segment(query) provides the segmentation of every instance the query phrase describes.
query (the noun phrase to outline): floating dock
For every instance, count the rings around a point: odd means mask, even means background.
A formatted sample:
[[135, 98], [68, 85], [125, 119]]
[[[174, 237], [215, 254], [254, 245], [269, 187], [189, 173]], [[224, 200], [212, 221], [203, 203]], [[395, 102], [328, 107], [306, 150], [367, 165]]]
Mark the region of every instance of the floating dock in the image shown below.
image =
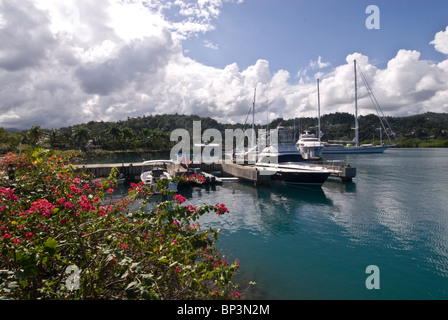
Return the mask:
[[[264, 175], [258, 170], [252, 166], [233, 163], [224, 163], [218, 164], [210, 164], [204, 163], [200, 165], [194, 165], [202, 170], [205, 175], [214, 176], [208, 172], [220, 172], [222, 177], [215, 181], [233, 181], [233, 178], [238, 178], [255, 182], [257, 184], [267, 183], [272, 178], [268, 175]], [[119, 174], [131, 180], [138, 181], [143, 167], [143, 161], [136, 163], [121, 163], [99, 164], [91, 164], [73, 165], [77, 168], [87, 174], [92, 174], [96, 177], [108, 177], [113, 167], [119, 169]], [[339, 178], [341, 182], [351, 182], [356, 176], [356, 168], [335, 161], [324, 163], [317, 163], [317, 165], [322, 166], [332, 171], [330, 177]], [[174, 176], [187, 170], [179, 165], [174, 165], [170, 173]]]
[[346, 165], [341, 162], [343, 161], [331, 160], [326, 163], [319, 163], [318, 165], [322, 166], [328, 169], [332, 170], [332, 172], [330, 176], [333, 177], [339, 178], [341, 182], [351, 182], [356, 176], [356, 168], [349, 165]]

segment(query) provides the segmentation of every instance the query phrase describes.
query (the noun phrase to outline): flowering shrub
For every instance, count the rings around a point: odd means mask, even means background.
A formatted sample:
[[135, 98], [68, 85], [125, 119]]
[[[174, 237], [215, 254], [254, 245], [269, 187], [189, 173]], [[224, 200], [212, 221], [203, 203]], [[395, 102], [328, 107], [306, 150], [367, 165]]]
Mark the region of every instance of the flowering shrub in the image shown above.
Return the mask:
[[108, 179], [96, 179], [76, 171], [69, 163], [70, 159], [59, 157], [39, 150], [29, 157], [14, 157], [9, 154], [9, 163], [14, 163], [13, 159], [20, 159], [13, 182], [0, 174], [0, 299], [238, 299], [241, 295], [232, 280], [239, 267], [239, 261], [228, 263], [215, 247], [220, 232], [212, 229], [203, 230], [197, 221], [201, 215], [211, 212], [222, 214], [228, 211], [223, 204], [198, 206], [182, 205], [186, 199], [180, 195], [170, 194], [165, 188], [164, 193], [173, 199], [148, 205], [151, 200], [152, 188], [139, 183], [131, 185], [127, 196], [121, 199], [112, 199], [115, 183], [115, 170]]

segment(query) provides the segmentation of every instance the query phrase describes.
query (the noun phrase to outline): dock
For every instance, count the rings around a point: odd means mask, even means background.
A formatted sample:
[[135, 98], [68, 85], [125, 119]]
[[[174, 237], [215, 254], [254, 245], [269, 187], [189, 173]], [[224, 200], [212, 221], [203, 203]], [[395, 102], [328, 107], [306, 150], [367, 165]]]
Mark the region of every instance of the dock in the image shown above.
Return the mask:
[[119, 170], [119, 174], [124, 176], [131, 180], [139, 180], [140, 176], [143, 166], [143, 162], [136, 163], [118, 163], [96, 164], [84, 164], [72, 165], [77, 169], [83, 172], [88, 175], [92, 175], [97, 178], [103, 178], [109, 176], [112, 168], [116, 168]]
[[331, 177], [339, 178], [341, 182], [351, 182], [356, 176], [356, 168], [349, 165], [344, 165], [341, 161], [331, 160], [326, 163], [319, 163], [319, 165], [331, 170], [332, 170]]
[[[192, 166], [199, 167], [205, 175], [214, 176], [209, 172], [219, 172], [222, 178], [215, 181], [233, 181], [237, 178], [254, 182], [256, 184], [261, 184], [268, 183], [271, 178], [269, 175], [264, 175], [258, 170], [252, 166], [240, 164], [223, 162], [219, 164], [214, 163], [210, 164], [204, 163]], [[136, 163], [120, 163], [98, 164], [88, 164], [74, 165], [77, 169], [82, 171], [87, 174], [91, 174], [97, 178], [110, 176], [109, 175], [113, 167], [118, 168], [119, 174], [127, 178], [132, 181], [138, 181], [143, 167], [143, 161]], [[351, 182], [356, 176], [356, 168], [335, 161], [323, 164], [323, 163], [317, 164], [333, 171], [330, 176], [338, 179], [342, 182]], [[186, 169], [179, 165], [174, 165], [170, 173], [174, 176], [180, 174]]]

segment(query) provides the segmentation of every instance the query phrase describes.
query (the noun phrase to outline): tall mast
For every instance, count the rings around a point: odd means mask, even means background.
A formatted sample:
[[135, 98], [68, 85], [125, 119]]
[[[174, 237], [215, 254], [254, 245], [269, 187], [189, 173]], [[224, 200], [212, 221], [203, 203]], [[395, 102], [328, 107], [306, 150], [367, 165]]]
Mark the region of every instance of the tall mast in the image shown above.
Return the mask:
[[318, 140], [320, 143], [321, 139], [321, 128], [320, 111], [320, 94], [319, 81], [319, 77], [317, 80], [318, 102]]
[[359, 146], [359, 133], [358, 114], [358, 104], [357, 100], [358, 96], [357, 87], [357, 71], [356, 60], [354, 60], [354, 65], [355, 83], [355, 140], [356, 146]]
[[255, 111], [256, 93], [256, 87], [254, 90], [254, 99], [252, 111], [252, 116], [253, 120], [252, 123], [252, 146], [254, 146], [256, 145], [255, 136], [255, 121], [254, 119], [255, 115]]

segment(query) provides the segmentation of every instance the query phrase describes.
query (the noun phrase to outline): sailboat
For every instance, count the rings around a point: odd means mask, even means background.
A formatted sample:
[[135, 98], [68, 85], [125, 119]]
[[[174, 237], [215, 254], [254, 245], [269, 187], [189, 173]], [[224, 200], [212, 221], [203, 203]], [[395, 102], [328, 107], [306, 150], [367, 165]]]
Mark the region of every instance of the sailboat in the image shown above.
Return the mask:
[[[355, 137], [353, 141], [347, 141], [331, 140], [328, 142], [324, 143], [324, 147], [321, 154], [347, 154], [370, 153], [383, 153], [392, 146], [383, 144], [379, 145], [367, 144], [359, 144], [359, 135], [358, 112], [358, 107], [357, 100], [358, 96], [357, 87], [357, 64], [355, 59], [354, 62], [355, 84]], [[382, 120], [381, 122], [382, 126], [383, 124]]]
[[318, 101], [318, 135], [311, 133], [305, 129], [304, 133], [300, 134], [299, 139], [296, 143], [297, 148], [300, 150], [302, 157], [306, 160], [316, 160], [320, 159], [323, 151], [324, 146], [321, 142], [322, 132], [321, 134], [320, 113], [320, 98], [319, 83], [319, 79], [317, 79]]

